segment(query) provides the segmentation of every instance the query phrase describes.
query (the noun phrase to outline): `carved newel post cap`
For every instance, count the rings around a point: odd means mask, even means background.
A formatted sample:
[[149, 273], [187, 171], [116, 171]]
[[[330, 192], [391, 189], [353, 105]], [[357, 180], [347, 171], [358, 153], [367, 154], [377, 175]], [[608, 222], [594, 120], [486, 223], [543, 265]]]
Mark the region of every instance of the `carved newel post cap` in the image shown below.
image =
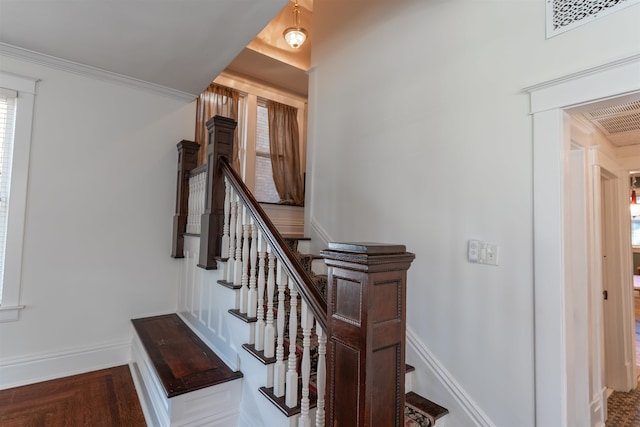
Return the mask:
[[328, 266], [334, 266], [347, 267], [347, 264], [355, 265], [361, 265], [356, 269], [367, 269], [372, 266], [379, 266], [383, 265], [394, 264], [397, 269], [408, 269], [415, 256], [413, 253], [407, 252], [405, 245], [384, 243], [366, 242], [330, 242], [327, 249], [320, 252]]
[[404, 245], [370, 242], [330, 242], [328, 245], [331, 251], [348, 252], [372, 255], [382, 255], [397, 254], [406, 252], [406, 248]]

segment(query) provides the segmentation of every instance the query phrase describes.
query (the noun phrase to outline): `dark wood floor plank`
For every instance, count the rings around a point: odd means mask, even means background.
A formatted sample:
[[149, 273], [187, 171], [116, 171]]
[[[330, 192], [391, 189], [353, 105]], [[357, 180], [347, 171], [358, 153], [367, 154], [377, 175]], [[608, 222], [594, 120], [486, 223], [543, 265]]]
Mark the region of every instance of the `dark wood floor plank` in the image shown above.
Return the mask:
[[4, 427], [55, 427], [80, 426], [103, 427], [142, 427], [146, 426], [128, 365], [112, 368], [0, 391], [0, 425]]

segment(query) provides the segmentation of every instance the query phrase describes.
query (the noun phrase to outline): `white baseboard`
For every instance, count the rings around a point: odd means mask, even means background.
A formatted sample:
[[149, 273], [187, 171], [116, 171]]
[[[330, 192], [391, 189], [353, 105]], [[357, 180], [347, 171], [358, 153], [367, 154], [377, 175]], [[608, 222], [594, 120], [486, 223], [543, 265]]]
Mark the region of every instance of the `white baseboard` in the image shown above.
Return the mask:
[[315, 218], [311, 216], [309, 220], [310, 231], [311, 231], [310, 235], [312, 242], [313, 246], [317, 248], [317, 247], [326, 248], [329, 242], [333, 241], [333, 240], [323, 227], [319, 223]]
[[107, 368], [127, 364], [131, 361], [131, 343], [128, 339], [126, 342], [118, 342], [84, 347], [58, 352], [46, 353], [0, 361], [0, 390], [34, 383]]
[[441, 384], [465, 413], [477, 426], [488, 427], [494, 427], [495, 423], [485, 414], [479, 406], [467, 393], [451, 374], [431, 352], [407, 324], [406, 332], [407, 344], [420, 358], [423, 363], [440, 382]]

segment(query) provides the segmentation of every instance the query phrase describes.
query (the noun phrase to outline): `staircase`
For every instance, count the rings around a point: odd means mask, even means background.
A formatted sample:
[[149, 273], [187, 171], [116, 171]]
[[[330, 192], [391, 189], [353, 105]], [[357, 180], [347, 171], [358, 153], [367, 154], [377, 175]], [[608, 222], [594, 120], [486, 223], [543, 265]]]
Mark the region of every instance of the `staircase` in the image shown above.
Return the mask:
[[[194, 163], [198, 145], [187, 141], [178, 144], [178, 187], [172, 256], [181, 259], [179, 315], [133, 320], [137, 335], [134, 347], [134, 367], [150, 423], [163, 426], [194, 425], [257, 427], [290, 426], [421, 426], [442, 425], [447, 410], [410, 391], [412, 369], [404, 364], [406, 272], [414, 257], [401, 245], [349, 243], [330, 243], [321, 258], [305, 254], [305, 241], [282, 238], [229, 163], [235, 122], [217, 116], [209, 122], [208, 167], [197, 170]], [[213, 393], [221, 389], [222, 408], [213, 403]], [[222, 384], [211, 380], [228, 367]], [[166, 332], [155, 324], [171, 325]], [[170, 351], [167, 343], [179, 342]], [[189, 403], [192, 392], [199, 397]], [[188, 354], [197, 355], [195, 363]]]
[[[291, 408], [286, 405], [285, 400], [274, 395], [273, 388], [254, 384], [257, 379], [265, 378], [274, 367], [275, 358], [266, 358], [263, 351], [255, 351], [255, 344], [242, 343], [237, 364], [243, 372], [230, 370], [204, 340], [211, 342], [213, 334], [203, 326], [202, 315], [216, 308], [198, 308], [199, 302], [195, 300], [195, 306], [181, 306], [180, 313], [133, 320], [136, 336], [134, 340], [134, 360], [139, 384], [144, 384], [142, 397], [145, 401], [147, 417], [151, 426], [191, 425], [222, 426], [298, 426], [301, 409], [300, 403]], [[412, 366], [406, 365], [406, 392], [403, 427], [435, 426], [446, 427], [446, 409], [414, 393], [410, 385], [416, 372]], [[232, 309], [226, 312], [220, 326], [228, 328], [234, 336], [249, 338], [257, 320]], [[207, 295], [209, 300], [218, 296], [225, 301], [235, 301], [241, 288], [230, 286], [224, 280], [217, 280], [216, 285], [208, 284], [216, 293]], [[301, 253], [300, 257], [314, 261], [307, 266], [315, 265], [317, 281], [326, 283], [326, 273], [323, 260]], [[198, 237], [188, 236], [185, 248], [185, 262], [197, 260]], [[305, 239], [286, 238], [290, 247], [304, 251], [309, 244]], [[202, 293], [202, 289], [191, 289], [185, 286], [180, 299], [184, 304], [189, 296]], [[311, 385], [311, 425], [315, 425], [314, 412], [317, 397], [315, 388]], [[213, 279], [221, 273], [215, 270], [202, 273]], [[190, 403], [205, 401], [207, 405]], [[289, 302], [285, 300], [285, 307], [290, 308]], [[297, 354], [302, 352], [298, 343]], [[285, 349], [289, 345], [285, 336]]]

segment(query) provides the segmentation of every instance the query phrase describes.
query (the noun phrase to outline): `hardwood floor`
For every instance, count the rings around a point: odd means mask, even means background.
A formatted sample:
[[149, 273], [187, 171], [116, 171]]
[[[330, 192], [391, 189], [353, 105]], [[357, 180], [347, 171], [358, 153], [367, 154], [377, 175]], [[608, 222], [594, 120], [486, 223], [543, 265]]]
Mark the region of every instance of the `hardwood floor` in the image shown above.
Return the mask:
[[138, 427], [146, 426], [128, 365], [117, 367], [0, 391], [0, 426], [7, 427]]

